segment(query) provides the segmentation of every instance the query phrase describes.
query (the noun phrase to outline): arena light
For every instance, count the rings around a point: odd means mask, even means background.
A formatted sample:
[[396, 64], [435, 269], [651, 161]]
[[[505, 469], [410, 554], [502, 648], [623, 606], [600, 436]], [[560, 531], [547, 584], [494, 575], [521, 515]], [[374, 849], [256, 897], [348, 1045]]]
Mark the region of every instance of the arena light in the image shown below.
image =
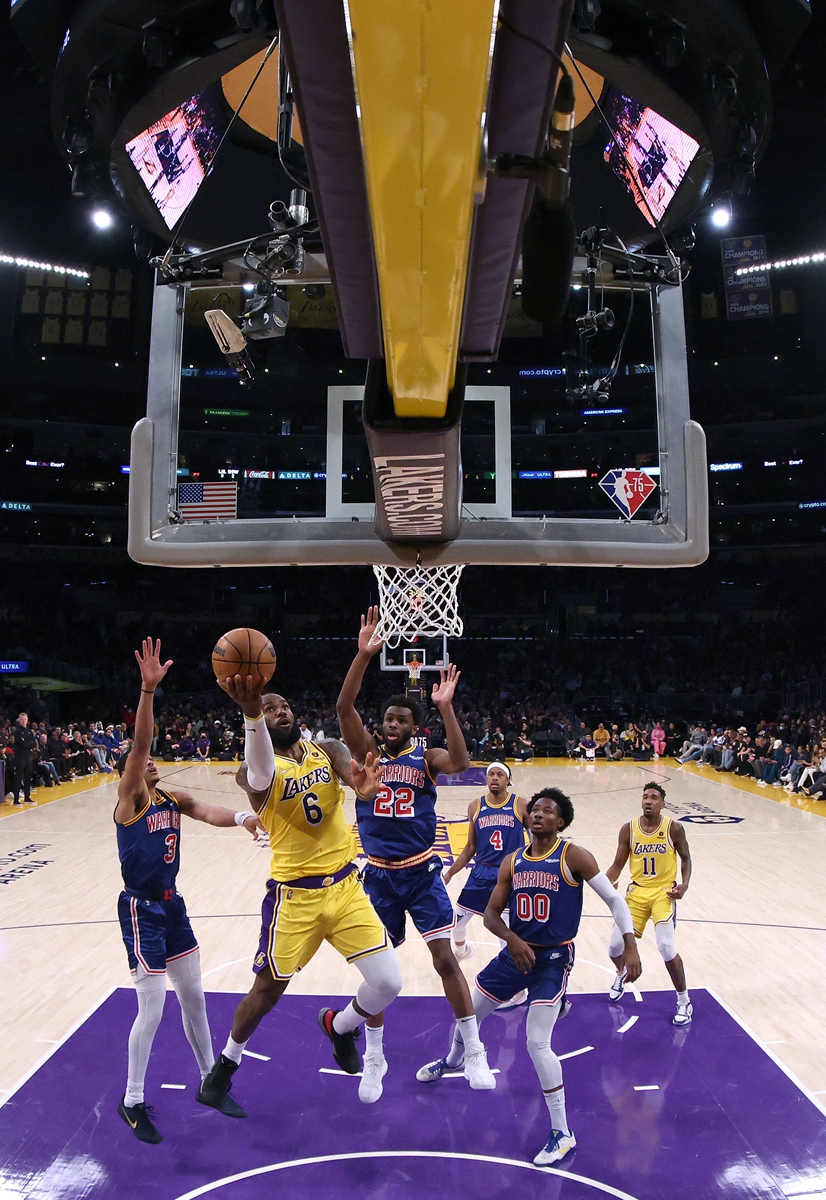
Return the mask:
[[95, 226], [101, 230], [105, 230], [111, 227], [113, 223], [113, 217], [106, 209], [98, 208], [92, 213], [92, 220]]
[[826, 261], [826, 252], [818, 251], [811, 254], [767, 262], [756, 263], [736, 270], [736, 276], [744, 276], [759, 273], [770, 270], [784, 269], [790, 267], [813, 265], [823, 265]]
[[82, 269], [35, 260], [20, 256], [11, 256], [0, 252], [0, 264], [14, 266], [27, 269], [49, 271], [85, 279], [90, 279], [90, 272]]
[[728, 208], [721, 206], [713, 210], [711, 216], [711, 220], [715, 227], [720, 228], [725, 228], [730, 224], [731, 218], [731, 213]]

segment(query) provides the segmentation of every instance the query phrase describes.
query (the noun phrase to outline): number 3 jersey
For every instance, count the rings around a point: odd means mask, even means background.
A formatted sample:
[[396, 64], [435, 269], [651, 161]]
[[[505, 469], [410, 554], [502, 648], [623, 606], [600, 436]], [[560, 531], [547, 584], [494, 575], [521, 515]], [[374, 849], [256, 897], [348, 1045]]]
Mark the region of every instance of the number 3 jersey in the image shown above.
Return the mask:
[[512, 888], [510, 900], [510, 928], [523, 940], [535, 946], [556, 946], [575, 939], [580, 923], [583, 899], [582, 884], [574, 879], [565, 862], [568, 843], [560, 838], [548, 852], [539, 858], [531, 856], [528, 848], [517, 850], [512, 857]]
[[175, 892], [176, 879], [180, 864], [180, 811], [176, 797], [156, 787], [154, 802], [150, 801], [132, 820], [116, 825], [119, 855], [125, 888], [146, 898], [156, 900], [171, 899]]
[[638, 818], [630, 822], [630, 846], [629, 865], [633, 890], [638, 888], [655, 889], [668, 889], [675, 883], [677, 875], [677, 856], [671, 835], [672, 817], [662, 815], [658, 828], [650, 833], [641, 828]]
[[413, 743], [394, 757], [383, 744], [379, 747], [380, 765], [385, 771], [378, 795], [371, 801], [356, 800], [356, 813], [360, 838], [368, 859], [398, 861], [412, 859], [423, 859], [432, 852], [436, 831], [436, 783], [428, 768], [423, 747]]
[[333, 875], [354, 858], [356, 853], [355, 839], [343, 811], [344, 791], [327, 755], [315, 742], [305, 741], [297, 744], [302, 754], [301, 761], [275, 754], [275, 773], [265, 802], [258, 814], [269, 835], [271, 853], [271, 878], [277, 882], [289, 882], [307, 876]]

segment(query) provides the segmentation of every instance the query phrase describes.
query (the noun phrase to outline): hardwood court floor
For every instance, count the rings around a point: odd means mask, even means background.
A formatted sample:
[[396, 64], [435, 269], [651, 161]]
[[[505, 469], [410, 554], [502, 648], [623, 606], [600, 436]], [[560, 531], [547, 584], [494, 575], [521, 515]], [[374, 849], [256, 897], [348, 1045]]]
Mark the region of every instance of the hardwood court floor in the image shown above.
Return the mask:
[[[686, 964], [689, 987], [711, 987], [810, 1091], [826, 1095], [826, 973], [824, 969], [826, 826], [813, 803], [799, 809], [776, 790], [729, 786], [725, 777], [689, 769], [680, 771], [670, 760], [640, 765], [543, 762], [514, 767], [514, 785], [526, 795], [552, 784], [571, 794], [577, 812], [570, 836], [593, 851], [604, 870], [612, 859], [620, 824], [638, 813], [642, 786], [650, 777], [665, 783], [672, 815], [685, 819], [695, 872], [688, 895], [679, 905], [677, 944]], [[130, 983], [115, 913], [120, 881], [112, 817], [116, 784], [108, 777], [68, 793], [38, 791], [38, 797], [52, 802], [23, 810], [0, 809], [0, 958], [3, 974], [1, 1021], [4, 1051], [0, 1065], [0, 1101], [112, 988]], [[250, 963], [258, 938], [260, 904], [269, 860], [242, 829], [221, 830], [186, 821], [179, 881], [200, 942], [205, 988], [210, 991], [245, 992], [251, 983]], [[611, 921], [602, 903], [587, 889], [571, 992], [606, 991], [613, 974], [606, 950]], [[206, 801], [245, 807], [227, 765], [174, 765], [161, 770], [165, 786], [185, 788]], [[297, 994], [345, 994], [354, 990], [360, 977], [327, 944], [290, 987]], [[422, 940], [412, 930], [400, 953], [407, 995], [440, 995], [441, 989]], [[463, 819], [468, 802], [482, 791], [481, 785], [440, 787], [441, 836], [457, 853], [464, 841]], [[649, 928], [642, 942], [642, 991], [667, 989], [670, 985]], [[470, 980], [495, 952], [494, 940], [476, 919], [469, 929], [476, 956], [462, 964]], [[222, 1044], [227, 1030], [215, 1028], [215, 1045]], [[461, 887], [461, 877], [449, 886], [455, 898]]]

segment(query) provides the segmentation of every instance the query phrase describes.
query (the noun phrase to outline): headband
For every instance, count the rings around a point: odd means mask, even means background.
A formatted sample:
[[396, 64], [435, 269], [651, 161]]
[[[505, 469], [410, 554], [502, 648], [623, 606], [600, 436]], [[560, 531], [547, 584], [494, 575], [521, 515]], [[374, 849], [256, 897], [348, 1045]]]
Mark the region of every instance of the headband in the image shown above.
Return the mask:
[[506, 774], [509, 780], [512, 778], [510, 768], [504, 763], [500, 761], [491, 762], [486, 769], [486, 775], [491, 769], [496, 768], [500, 769]]

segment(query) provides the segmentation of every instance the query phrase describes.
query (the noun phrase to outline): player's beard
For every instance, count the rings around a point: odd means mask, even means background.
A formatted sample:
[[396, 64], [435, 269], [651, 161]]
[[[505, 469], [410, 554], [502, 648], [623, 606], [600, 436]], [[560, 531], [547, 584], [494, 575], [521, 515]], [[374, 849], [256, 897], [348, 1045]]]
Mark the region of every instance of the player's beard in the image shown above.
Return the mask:
[[275, 748], [285, 750], [290, 748], [300, 740], [300, 726], [296, 720], [288, 730], [282, 730], [278, 728], [271, 728], [269, 731], [271, 740]]

